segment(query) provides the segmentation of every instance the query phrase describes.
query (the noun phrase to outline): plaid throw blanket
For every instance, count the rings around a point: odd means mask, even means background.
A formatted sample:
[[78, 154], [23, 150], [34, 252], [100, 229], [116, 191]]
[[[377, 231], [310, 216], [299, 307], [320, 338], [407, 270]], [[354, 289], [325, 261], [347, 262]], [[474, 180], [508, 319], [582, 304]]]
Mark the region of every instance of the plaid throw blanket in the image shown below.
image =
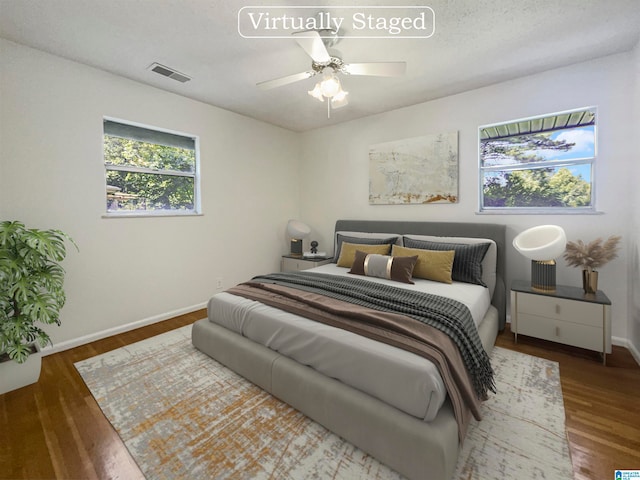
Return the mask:
[[380, 311], [402, 314], [433, 327], [449, 336], [458, 348], [466, 368], [471, 377], [475, 391], [480, 399], [487, 399], [487, 391], [496, 391], [489, 357], [483, 347], [469, 310], [464, 304], [453, 299], [372, 282], [363, 279], [308, 272], [296, 272], [294, 273], [275, 273], [254, 277], [251, 282], [271, 283], [316, 293], [353, 304]]

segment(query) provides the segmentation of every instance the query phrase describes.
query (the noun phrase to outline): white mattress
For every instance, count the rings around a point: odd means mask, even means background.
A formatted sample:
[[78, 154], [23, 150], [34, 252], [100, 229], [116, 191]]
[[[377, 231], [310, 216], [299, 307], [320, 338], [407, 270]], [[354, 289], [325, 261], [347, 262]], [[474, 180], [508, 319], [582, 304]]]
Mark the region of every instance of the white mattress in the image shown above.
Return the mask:
[[[429, 421], [433, 419], [446, 398], [446, 390], [439, 373], [432, 362], [410, 352], [363, 337], [354, 333], [326, 325], [250, 300], [223, 292], [211, 298], [208, 307], [210, 321], [225, 327], [333, 378], [337, 379], [377, 398], [413, 416]], [[407, 285], [382, 279], [365, 277], [373, 281], [450, 297], [462, 302], [469, 308], [476, 325], [481, 321], [490, 305], [488, 289], [480, 286], [457, 282], [446, 284], [417, 279], [415, 285]], [[328, 264], [309, 271], [348, 276], [347, 269]]]

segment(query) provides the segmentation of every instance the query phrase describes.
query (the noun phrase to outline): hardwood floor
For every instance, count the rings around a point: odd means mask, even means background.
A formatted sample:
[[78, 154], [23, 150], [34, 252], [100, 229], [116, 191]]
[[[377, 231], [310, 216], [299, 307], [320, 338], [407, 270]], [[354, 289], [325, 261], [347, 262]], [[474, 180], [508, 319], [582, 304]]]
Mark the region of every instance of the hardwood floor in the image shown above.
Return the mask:
[[[0, 479], [142, 479], [142, 475], [117, 434], [103, 415], [73, 365], [77, 361], [189, 324], [205, 316], [202, 310], [56, 354], [44, 357], [39, 383], [0, 396]], [[626, 349], [617, 346], [607, 360], [607, 367], [603, 366], [595, 353], [520, 336], [518, 345], [513, 343], [513, 336], [507, 328], [497, 339], [496, 345], [559, 362], [566, 414], [567, 431], [576, 480], [601, 480], [614, 478], [614, 469], [640, 469], [640, 369]]]
[[0, 396], [0, 479], [108, 479], [135, 480], [144, 478], [116, 432], [104, 416], [74, 366], [75, 362], [190, 324], [207, 315], [205, 309], [101, 340], [43, 358], [41, 375], [38, 383]]
[[565, 411], [567, 432], [574, 471], [574, 480], [613, 480], [615, 469], [640, 470], [640, 368], [626, 348], [613, 346], [613, 353], [607, 356], [607, 366], [602, 365], [600, 355], [597, 353], [519, 335], [517, 345], [513, 341], [513, 336], [508, 327], [498, 337], [495, 345], [559, 362]]

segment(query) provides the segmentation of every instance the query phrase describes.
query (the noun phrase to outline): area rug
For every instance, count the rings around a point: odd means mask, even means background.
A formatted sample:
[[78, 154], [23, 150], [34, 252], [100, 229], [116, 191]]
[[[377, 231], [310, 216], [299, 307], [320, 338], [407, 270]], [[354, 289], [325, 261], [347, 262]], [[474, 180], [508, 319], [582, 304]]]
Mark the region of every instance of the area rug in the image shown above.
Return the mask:
[[[117, 431], [146, 478], [155, 479], [401, 479], [400, 475], [194, 348], [190, 341], [191, 326], [187, 326], [77, 363], [76, 367], [107, 418]], [[564, 426], [564, 410], [557, 363], [496, 347], [491, 355], [499, 392], [482, 405], [484, 420], [471, 424], [453, 479], [572, 479], [572, 469]]]

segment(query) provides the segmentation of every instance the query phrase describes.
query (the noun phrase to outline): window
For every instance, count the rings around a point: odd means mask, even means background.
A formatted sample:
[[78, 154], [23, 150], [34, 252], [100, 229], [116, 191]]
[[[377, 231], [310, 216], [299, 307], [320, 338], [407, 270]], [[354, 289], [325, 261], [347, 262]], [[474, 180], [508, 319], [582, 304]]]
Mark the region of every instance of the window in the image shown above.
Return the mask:
[[106, 206], [107, 214], [127, 215], [160, 215], [193, 214], [199, 213], [199, 191], [197, 142], [196, 138], [109, 120], [104, 120], [104, 157], [106, 173]]
[[479, 127], [480, 157], [480, 212], [542, 213], [595, 212], [594, 197], [594, 166], [596, 158], [596, 108], [585, 108], [576, 110], [498, 124]]

